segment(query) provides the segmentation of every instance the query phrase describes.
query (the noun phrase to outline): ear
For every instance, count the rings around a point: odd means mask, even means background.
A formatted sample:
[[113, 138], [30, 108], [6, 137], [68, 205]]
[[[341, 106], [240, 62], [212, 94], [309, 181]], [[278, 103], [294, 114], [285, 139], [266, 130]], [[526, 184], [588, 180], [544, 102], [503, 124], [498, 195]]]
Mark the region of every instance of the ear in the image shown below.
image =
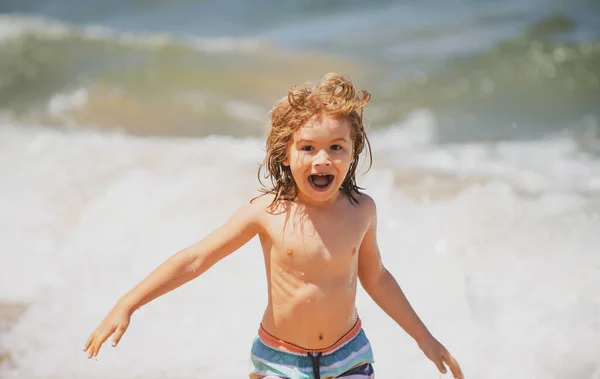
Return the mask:
[[283, 161], [281, 162], [283, 166], [289, 167], [290, 165], [290, 148], [288, 145], [288, 148], [286, 150], [285, 156]]
[[290, 162], [291, 146], [293, 142], [294, 138], [292, 135], [292, 138], [288, 143], [285, 150], [285, 156], [283, 161], [282, 162], [283, 165], [287, 167], [291, 166], [290, 165]]

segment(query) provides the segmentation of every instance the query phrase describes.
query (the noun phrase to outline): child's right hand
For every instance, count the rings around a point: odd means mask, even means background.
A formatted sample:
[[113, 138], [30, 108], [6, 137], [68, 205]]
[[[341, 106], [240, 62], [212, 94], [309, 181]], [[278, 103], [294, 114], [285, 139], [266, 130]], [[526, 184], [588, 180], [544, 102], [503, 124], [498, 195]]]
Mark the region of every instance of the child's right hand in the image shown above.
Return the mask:
[[86, 342], [83, 351], [88, 351], [88, 359], [97, 356], [100, 349], [103, 344], [110, 336], [114, 334], [112, 341], [112, 346], [116, 347], [126, 330], [129, 324], [132, 312], [125, 306], [124, 306], [119, 303], [113, 307], [113, 308], [96, 329], [95, 329]]

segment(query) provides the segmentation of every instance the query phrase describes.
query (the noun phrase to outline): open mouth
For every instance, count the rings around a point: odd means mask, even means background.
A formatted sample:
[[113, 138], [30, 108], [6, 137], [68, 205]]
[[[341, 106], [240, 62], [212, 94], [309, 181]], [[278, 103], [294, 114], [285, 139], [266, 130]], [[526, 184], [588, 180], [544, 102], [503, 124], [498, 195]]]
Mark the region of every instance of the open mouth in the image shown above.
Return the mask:
[[308, 179], [309, 182], [314, 189], [321, 191], [328, 189], [331, 185], [333, 183], [334, 177], [333, 175], [310, 175]]

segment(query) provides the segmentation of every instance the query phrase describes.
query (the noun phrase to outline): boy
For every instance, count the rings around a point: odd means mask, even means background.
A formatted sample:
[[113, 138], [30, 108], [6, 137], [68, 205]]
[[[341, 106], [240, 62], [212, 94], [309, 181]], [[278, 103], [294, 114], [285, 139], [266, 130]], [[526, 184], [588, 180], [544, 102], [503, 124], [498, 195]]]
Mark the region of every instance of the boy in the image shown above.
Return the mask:
[[239, 208], [227, 222], [196, 244], [173, 255], [120, 300], [87, 340], [84, 349], [90, 358], [97, 355], [102, 344], [113, 334], [112, 346], [116, 346], [127, 329], [132, 313], [143, 305], [193, 279], [258, 235], [264, 255], [268, 284], [268, 303], [250, 353], [254, 367], [250, 379], [282, 379], [373, 378], [373, 354], [355, 307], [355, 300], [358, 281], [379, 306], [411, 336], [442, 373], [447, 372], [444, 363], [449, 366], [455, 378], [463, 378], [460, 367], [445, 347], [432, 336], [414, 311], [394, 278], [383, 266], [376, 241], [376, 210], [374, 201], [356, 186], [355, 174], [360, 154], [369, 144], [363, 125], [362, 110], [371, 97], [367, 91], [356, 89], [347, 77], [328, 73], [314, 88], [294, 88], [272, 111], [265, 160], [259, 171], [264, 168], [273, 185], [262, 195]]

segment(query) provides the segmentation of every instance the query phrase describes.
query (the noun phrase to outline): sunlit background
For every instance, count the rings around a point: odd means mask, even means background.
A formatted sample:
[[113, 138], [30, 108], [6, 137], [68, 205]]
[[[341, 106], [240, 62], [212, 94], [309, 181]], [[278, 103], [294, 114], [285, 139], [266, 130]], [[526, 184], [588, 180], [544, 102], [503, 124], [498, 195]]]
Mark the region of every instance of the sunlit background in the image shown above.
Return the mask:
[[[270, 109], [294, 85], [317, 80], [329, 72], [345, 73], [373, 95], [364, 112], [373, 151], [373, 169], [357, 178], [378, 203], [380, 244], [382, 257], [431, 331], [454, 353], [469, 379], [600, 379], [600, 3], [596, 0], [297, 1], [243, 0], [0, 0], [0, 377], [8, 379], [133, 379], [244, 378], [250, 369], [249, 350], [266, 302], [265, 277], [259, 243], [254, 240], [199, 279], [140, 309], [118, 348], [105, 347], [97, 360], [88, 361], [81, 349], [87, 336], [119, 297], [174, 252], [202, 238], [258, 192], [256, 169], [263, 156]], [[357, 306], [375, 353], [377, 378], [440, 378], [435, 366], [424, 357], [415, 343], [360, 291]]]

